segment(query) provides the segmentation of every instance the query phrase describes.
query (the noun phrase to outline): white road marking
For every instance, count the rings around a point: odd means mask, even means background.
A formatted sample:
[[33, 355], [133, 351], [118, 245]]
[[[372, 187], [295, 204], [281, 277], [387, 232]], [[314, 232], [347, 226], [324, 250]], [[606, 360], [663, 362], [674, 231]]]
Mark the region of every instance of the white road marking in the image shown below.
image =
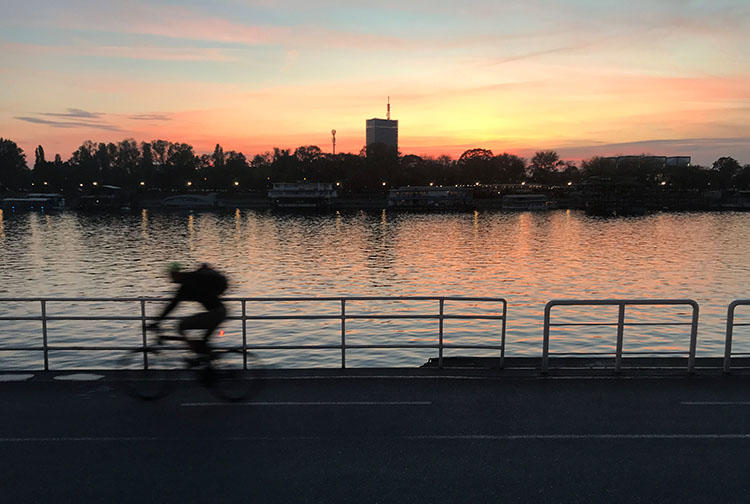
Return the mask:
[[34, 377], [34, 374], [2, 374], [0, 377], [0, 382], [7, 382], [26, 381]]
[[93, 374], [89, 373], [74, 373], [76, 374], [63, 375], [59, 375], [54, 377], [55, 380], [68, 381], [95, 381], [104, 378], [104, 375]]
[[695, 401], [683, 401], [679, 404], [683, 405], [700, 406], [718, 406], [729, 405], [746, 406], [750, 405], [750, 401]]
[[342, 401], [328, 401], [314, 402], [310, 401], [304, 402], [262, 402], [194, 402], [182, 403], [181, 406], [186, 407], [219, 406], [378, 406], [407, 405], [432, 405], [431, 401]]
[[[523, 434], [511, 435], [439, 435], [385, 436], [357, 436], [366, 439], [443, 441], [447, 440], [470, 441], [509, 441], [590, 440], [750, 440], [750, 434]], [[0, 438], [0, 443], [78, 442], [167, 442], [202, 441], [212, 442], [227, 441], [231, 442], [244, 441], [283, 441], [306, 440], [327, 440], [337, 438], [344, 438], [353, 436], [330, 436], [319, 435], [315, 436], [246, 436], [213, 438], [157, 437], [25, 437], [16, 437]]]

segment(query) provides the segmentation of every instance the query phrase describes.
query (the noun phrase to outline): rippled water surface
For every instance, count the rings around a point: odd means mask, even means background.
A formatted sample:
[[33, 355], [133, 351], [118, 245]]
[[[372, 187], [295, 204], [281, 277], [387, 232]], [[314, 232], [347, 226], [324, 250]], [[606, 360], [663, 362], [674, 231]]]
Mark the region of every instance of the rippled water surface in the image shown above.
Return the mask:
[[[722, 355], [726, 307], [734, 299], [750, 297], [750, 213], [705, 213], [659, 214], [636, 218], [596, 219], [575, 211], [539, 213], [488, 212], [439, 214], [369, 213], [361, 212], [303, 215], [237, 210], [225, 213], [142, 213], [126, 215], [35, 214], [3, 215], [0, 221], [0, 297], [120, 297], [169, 295], [172, 288], [163, 275], [163, 266], [174, 259], [191, 265], [206, 261], [227, 273], [232, 284], [228, 296], [246, 297], [331, 296], [480, 296], [504, 298], [508, 300], [507, 355], [540, 355], [544, 304], [551, 299], [618, 298], [692, 298], [701, 305], [698, 355]], [[438, 320], [356, 319], [346, 321], [347, 344], [435, 344], [438, 332]], [[341, 336], [340, 319], [306, 321], [248, 321], [248, 343], [265, 345], [339, 344]], [[137, 345], [140, 340], [140, 321], [49, 321], [49, 345]], [[563, 326], [553, 330], [551, 352], [612, 352], [617, 331], [612, 326]], [[627, 326], [625, 333], [625, 351], [685, 351], [688, 345], [689, 325], [664, 326]], [[347, 352], [347, 366], [419, 365], [438, 352], [433, 349], [351, 350]], [[445, 321], [445, 342], [459, 344], [499, 344], [500, 323], [492, 320], [470, 321], [461, 319]], [[278, 350], [260, 352], [264, 361], [277, 366], [340, 366], [340, 349], [308, 351]], [[138, 304], [50, 303], [48, 315], [140, 315]], [[41, 324], [37, 321], [0, 321], [0, 346], [41, 346]], [[314, 303], [250, 303], [247, 314], [339, 314], [338, 302]], [[437, 314], [438, 302], [406, 303], [360, 303], [347, 304], [347, 314], [388, 313]], [[110, 364], [113, 352], [50, 351], [52, 367], [95, 367]], [[687, 308], [628, 309], [626, 322], [690, 322]], [[554, 309], [557, 322], [617, 321], [617, 308]], [[0, 352], [0, 368], [40, 366], [40, 352]], [[501, 306], [491, 303], [445, 303], [446, 314], [500, 314]], [[0, 303], [0, 316], [39, 315], [39, 303]], [[241, 336], [240, 322], [231, 321], [221, 342], [236, 344]], [[735, 350], [750, 351], [750, 331], [737, 327]], [[446, 350], [446, 355], [497, 355], [487, 350]], [[158, 303], [149, 304], [148, 314], [158, 313]], [[240, 314], [239, 304], [230, 306], [234, 315]]]

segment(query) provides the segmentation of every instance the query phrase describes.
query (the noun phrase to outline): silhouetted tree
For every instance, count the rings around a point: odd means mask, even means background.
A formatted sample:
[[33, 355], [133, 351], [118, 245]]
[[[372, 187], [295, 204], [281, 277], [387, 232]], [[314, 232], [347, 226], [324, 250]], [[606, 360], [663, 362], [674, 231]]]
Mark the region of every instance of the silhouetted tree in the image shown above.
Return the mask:
[[480, 148], [476, 148], [465, 151], [458, 159], [457, 164], [459, 171], [459, 183], [472, 184], [476, 182], [487, 183], [493, 179], [493, 172], [497, 172], [494, 160], [494, 156], [491, 150]]
[[497, 178], [491, 183], [518, 183], [522, 182], [525, 176], [526, 168], [524, 159], [512, 154], [504, 153], [495, 157], [495, 162], [497, 166]]
[[736, 174], [735, 179], [735, 186], [739, 189], [746, 190], [750, 189], [750, 164], [743, 166], [740, 172]]
[[565, 165], [554, 150], [537, 151], [531, 160], [529, 168], [531, 178], [536, 182], [546, 184], [554, 183], [557, 175]]
[[[242, 190], [246, 190], [251, 186], [250, 168], [244, 155], [240, 152], [230, 151], [226, 157], [226, 179], [223, 187], [232, 189], [238, 187]], [[234, 186], [236, 181], [240, 185], [238, 186]]]
[[15, 191], [22, 190], [29, 182], [29, 171], [26, 162], [25, 155], [22, 149], [18, 147], [16, 143], [7, 139], [0, 138], [0, 191]]
[[740, 164], [736, 160], [731, 157], [721, 157], [713, 163], [712, 169], [718, 172], [718, 181], [719, 187], [723, 190], [731, 188], [734, 177], [740, 172], [741, 168]]

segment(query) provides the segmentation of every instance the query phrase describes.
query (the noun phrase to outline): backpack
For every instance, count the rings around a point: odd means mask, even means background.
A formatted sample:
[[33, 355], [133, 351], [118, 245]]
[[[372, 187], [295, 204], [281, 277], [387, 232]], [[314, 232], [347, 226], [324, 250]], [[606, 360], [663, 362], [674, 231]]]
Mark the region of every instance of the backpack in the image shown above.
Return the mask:
[[204, 266], [195, 272], [200, 275], [202, 285], [207, 292], [218, 297], [228, 289], [228, 282], [226, 277], [221, 273], [207, 266]]

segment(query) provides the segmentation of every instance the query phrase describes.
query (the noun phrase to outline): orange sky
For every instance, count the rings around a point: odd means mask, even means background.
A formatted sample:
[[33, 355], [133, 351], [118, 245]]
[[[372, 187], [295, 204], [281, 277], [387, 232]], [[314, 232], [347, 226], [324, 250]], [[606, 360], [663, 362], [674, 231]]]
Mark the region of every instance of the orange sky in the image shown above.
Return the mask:
[[359, 152], [364, 143], [365, 119], [385, 116], [386, 96], [391, 97], [393, 119], [398, 119], [401, 153], [459, 156], [467, 148], [481, 147], [528, 156], [538, 149], [557, 149], [567, 160], [602, 155], [649, 153], [693, 156], [694, 163], [709, 164], [721, 155], [732, 155], [744, 163], [750, 162], [750, 37], [750, 8], [742, 0], [633, 2], [574, 0], [565, 3], [537, 0], [497, 4], [488, 0], [461, 8], [448, 1], [374, 4], [355, 1], [344, 7], [332, 2], [191, 1], [179, 9], [159, 2], [94, 2], [75, 0], [62, 6], [51, 2], [11, 0], [7, 15], [0, 22], [0, 83], [0, 136], [15, 140], [32, 158], [35, 145], [42, 144], [49, 157], [58, 152], [65, 158], [84, 140], [105, 141], [163, 139], [191, 143], [199, 153], [212, 151], [215, 144], [250, 155], [271, 149], [313, 144], [330, 151], [330, 129], [337, 129], [337, 151]]

